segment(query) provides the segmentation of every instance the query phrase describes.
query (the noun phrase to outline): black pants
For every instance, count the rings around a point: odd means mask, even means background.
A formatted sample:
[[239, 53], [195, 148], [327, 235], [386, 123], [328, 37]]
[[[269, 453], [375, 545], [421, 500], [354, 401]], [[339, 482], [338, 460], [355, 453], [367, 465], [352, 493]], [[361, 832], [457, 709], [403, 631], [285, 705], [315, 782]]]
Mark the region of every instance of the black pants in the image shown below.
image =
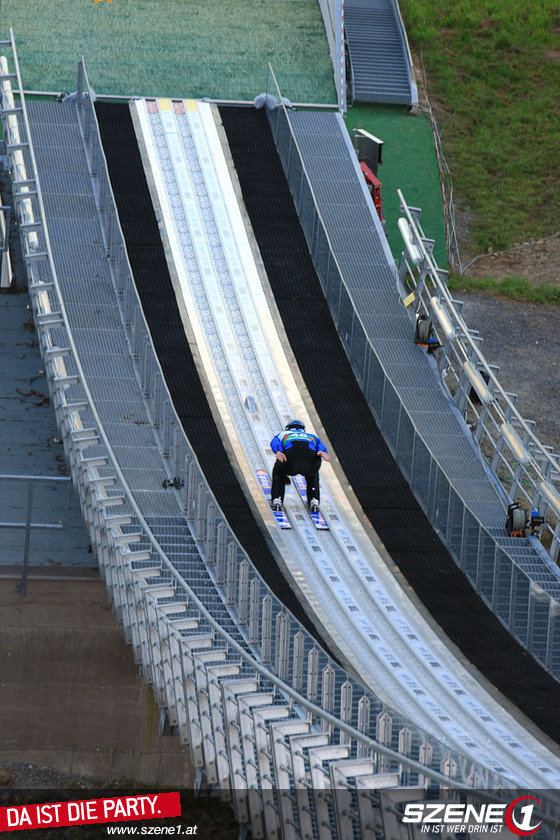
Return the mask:
[[271, 500], [278, 498], [284, 500], [284, 494], [286, 483], [286, 477], [300, 474], [304, 476], [307, 482], [307, 502], [314, 498], [319, 502], [320, 498], [319, 483], [319, 471], [322, 459], [314, 451], [310, 449], [305, 441], [296, 441], [284, 453], [287, 458], [286, 462], [275, 461], [272, 476]]

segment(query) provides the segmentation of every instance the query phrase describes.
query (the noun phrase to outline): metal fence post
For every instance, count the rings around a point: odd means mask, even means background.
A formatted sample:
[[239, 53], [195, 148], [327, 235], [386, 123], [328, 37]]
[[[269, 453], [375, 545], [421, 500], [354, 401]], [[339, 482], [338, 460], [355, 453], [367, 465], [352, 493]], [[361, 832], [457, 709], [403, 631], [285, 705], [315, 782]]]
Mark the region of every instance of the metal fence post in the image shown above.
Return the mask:
[[27, 505], [24, 547], [22, 571], [22, 577], [20, 582], [15, 588], [22, 596], [26, 596], [28, 571], [29, 553], [31, 526], [31, 516], [33, 496], [33, 482], [30, 478], [28, 482]]

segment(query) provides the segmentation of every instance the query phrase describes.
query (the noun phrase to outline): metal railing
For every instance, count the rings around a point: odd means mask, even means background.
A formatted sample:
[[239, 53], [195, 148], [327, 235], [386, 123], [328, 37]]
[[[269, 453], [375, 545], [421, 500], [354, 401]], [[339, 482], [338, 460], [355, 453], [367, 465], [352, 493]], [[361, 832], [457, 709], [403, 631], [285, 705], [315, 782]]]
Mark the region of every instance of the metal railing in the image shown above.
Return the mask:
[[12, 284], [13, 280], [10, 254], [9, 249], [9, 235], [11, 212], [11, 207], [2, 205], [0, 208], [0, 288], [9, 288]]
[[411, 100], [410, 105], [413, 112], [417, 111], [419, 105], [417, 85], [415, 79], [415, 73], [407, 34], [402, 17], [398, 0], [391, 0], [391, 4], [394, 16], [400, 33], [403, 50], [406, 60], [407, 74], [409, 82], [411, 94]]
[[[384, 706], [333, 663], [266, 588], [232, 534], [211, 493], [175, 415], [134, 287], [98, 134], [93, 99], [82, 64], [76, 104], [107, 247], [108, 260], [138, 378], [169, 476], [170, 492], [177, 494], [178, 519], [188, 522], [197, 548], [193, 562], [203, 563], [214, 584], [216, 596], [207, 604], [189, 584], [190, 570], [179, 571], [160, 546], [127, 483], [112, 448], [83, 371], [62, 298], [49, 241], [24, 99], [18, 109], [18, 129], [23, 136], [16, 142], [5, 116], [10, 110], [6, 74], [0, 82], [8, 149], [25, 143], [27, 172], [15, 184], [16, 211], [21, 215], [21, 202], [32, 201], [34, 228], [22, 228], [22, 241], [38, 334], [54, 406], [72, 476], [110, 598], [143, 673], [184, 744], [188, 744], [199, 777], [231, 798], [238, 822], [250, 825], [255, 835], [278, 836], [279, 828], [293, 824], [296, 836], [325, 837], [324, 827], [348, 818], [346, 800], [332, 795], [338, 786], [355, 793], [362, 780], [365, 786], [410, 785], [445, 788], [506, 786], [508, 780], [439, 743]], [[226, 607], [237, 633], [229, 632], [215, 616], [216, 600]], [[356, 812], [352, 824], [367, 837], [366, 818]], [[11, 44], [19, 91], [22, 87], [12, 33]], [[299, 788], [299, 797], [281, 795], [287, 788]]]
[[[270, 102], [280, 103], [266, 112], [323, 291], [345, 350], [377, 422], [395, 458], [420, 503], [453, 556], [483, 598], [513, 634], [551, 673], [560, 677], [560, 653], [556, 641], [560, 627], [560, 574], [555, 562], [560, 544], [560, 505], [558, 456], [538, 441], [531, 422], [522, 419], [515, 409], [515, 395], [506, 394], [498, 383], [496, 370], [485, 362], [477, 336], [466, 327], [446, 286], [447, 273], [436, 265], [432, 256], [433, 242], [424, 237], [418, 224], [419, 210], [408, 208], [401, 196], [410, 241], [408, 258], [402, 263], [397, 278], [404, 302], [408, 297], [412, 342], [417, 313], [428, 317], [441, 350], [440, 373], [455, 403], [454, 413], [464, 413], [472, 428], [474, 447], [487, 457], [488, 482], [498, 489], [490, 506], [495, 515], [489, 523], [483, 503], [463, 500], [447, 470], [431, 452], [429, 443], [418, 429], [379, 358], [338, 263], [286, 108], [271, 67], [267, 87]], [[523, 518], [522, 539], [510, 538], [504, 524], [509, 506], [522, 503], [529, 511], [534, 510], [533, 523], [541, 531], [541, 542], [525, 528], [524, 513], [509, 511], [510, 516]], [[468, 439], [469, 431], [465, 423], [462, 433]], [[527, 548], [527, 558], [519, 550]]]
[[346, 113], [347, 107], [346, 72], [346, 57], [344, 35], [344, 5], [342, 0], [318, 0], [325, 28], [333, 70], [334, 80], [337, 97], [338, 108], [341, 113]]
[[420, 224], [420, 209], [409, 207], [399, 190], [400, 203], [408, 224], [399, 274], [402, 297], [415, 296], [410, 305], [415, 318], [423, 317], [429, 326], [442, 379], [467, 422], [478, 447], [503, 489], [509, 504], [519, 503], [528, 513], [534, 511], [545, 520], [538, 524], [542, 543], [546, 545], [551, 560], [556, 561], [560, 545], [560, 455], [541, 442], [534, 432], [535, 423], [522, 417], [516, 408], [516, 395], [505, 391], [498, 379], [499, 369], [486, 361], [481, 349], [482, 337], [468, 328], [461, 315], [461, 302], [453, 298], [446, 284], [447, 273], [438, 267], [432, 256], [433, 242], [425, 237]]

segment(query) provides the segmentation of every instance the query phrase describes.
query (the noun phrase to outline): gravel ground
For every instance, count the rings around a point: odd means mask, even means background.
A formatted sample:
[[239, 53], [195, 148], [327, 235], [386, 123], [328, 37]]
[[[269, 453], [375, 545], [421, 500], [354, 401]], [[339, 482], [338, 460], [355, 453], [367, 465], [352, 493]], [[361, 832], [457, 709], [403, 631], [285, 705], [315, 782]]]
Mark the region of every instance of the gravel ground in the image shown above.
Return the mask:
[[[500, 366], [499, 378], [504, 390], [518, 394], [517, 407], [523, 417], [536, 422], [535, 431], [542, 443], [553, 447], [557, 453], [560, 448], [560, 306], [528, 303], [486, 293], [460, 290], [454, 294], [464, 302], [462, 313], [468, 328], [478, 330], [483, 339], [482, 351], [489, 363]], [[523, 278], [536, 287], [542, 284], [560, 287], [560, 232], [532, 242], [518, 243], [507, 251], [477, 255], [469, 253], [469, 230], [473, 215], [466, 211], [457, 211], [459, 241], [465, 277], [470, 278], [490, 278], [498, 282], [506, 278]]]
[[537, 421], [535, 431], [541, 442], [553, 447], [556, 452], [560, 451], [560, 306], [531, 304], [475, 293], [460, 292], [459, 297], [464, 303], [462, 314], [469, 328], [478, 330], [483, 339], [482, 351], [489, 363], [499, 365], [500, 371], [499, 379], [505, 390], [518, 394], [517, 408], [525, 419]]
[[34, 765], [25, 763], [13, 763], [11, 764], [0, 764], [0, 798], [6, 791], [21, 790], [58, 790], [73, 789], [77, 790], [86, 789], [113, 789], [118, 790], [138, 788], [138, 784], [129, 780], [117, 779], [113, 780], [99, 779], [77, 774], [67, 774], [49, 767], [38, 767]]

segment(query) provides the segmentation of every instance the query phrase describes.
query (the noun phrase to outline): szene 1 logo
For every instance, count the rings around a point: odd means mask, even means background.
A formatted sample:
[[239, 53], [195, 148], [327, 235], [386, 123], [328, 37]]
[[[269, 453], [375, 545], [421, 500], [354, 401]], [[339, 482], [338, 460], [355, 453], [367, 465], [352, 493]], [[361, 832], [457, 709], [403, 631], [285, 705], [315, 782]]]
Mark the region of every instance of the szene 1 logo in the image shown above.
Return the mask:
[[534, 816], [535, 803], [542, 804], [535, 796], [521, 796], [508, 805], [497, 803], [464, 804], [460, 803], [407, 803], [404, 808], [403, 823], [420, 823], [420, 831], [427, 834], [490, 833], [501, 833], [505, 825], [512, 834], [526, 837], [536, 832], [543, 823]]

